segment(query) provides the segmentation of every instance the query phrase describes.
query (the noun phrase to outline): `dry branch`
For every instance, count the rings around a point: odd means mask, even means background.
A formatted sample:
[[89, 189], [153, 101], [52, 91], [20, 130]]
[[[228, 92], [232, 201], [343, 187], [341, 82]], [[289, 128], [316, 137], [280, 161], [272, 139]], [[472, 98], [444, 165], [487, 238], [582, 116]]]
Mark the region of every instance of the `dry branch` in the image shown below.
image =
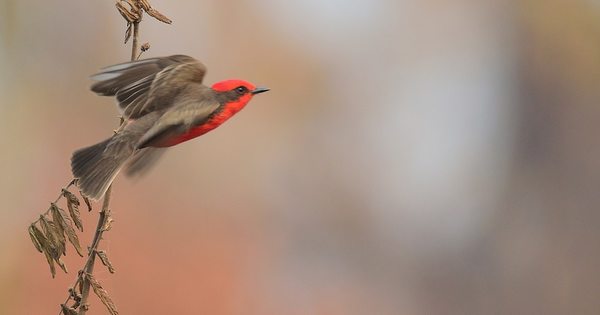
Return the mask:
[[[76, 230], [83, 232], [83, 226], [79, 208], [81, 204], [79, 198], [68, 189], [77, 183], [74, 179], [62, 189], [60, 194], [45, 212], [29, 226], [28, 232], [35, 248], [46, 257], [52, 277], [55, 277], [57, 264], [66, 274], [68, 270], [60, 258], [66, 254], [66, 243], [68, 239], [79, 255], [83, 257], [83, 253]], [[107, 267], [110, 273], [114, 274], [115, 270], [106, 253], [98, 248], [104, 232], [109, 231], [113, 221], [110, 210], [111, 184], [105, 193], [94, 236], [91, 244], [88, 248], [87, 259], [83, 267], [79, 272], [75, 282], [69, 290], [69, 294], [65, 302], [60, 305], [60, 314], [69, 315], [84, 315], [89, 309], [88, 300], [90, 291], [93, 290], [105, 306], [111, 315], [117, 315], [118, 311], [108, 293], [94, 277], [93, 274], [96, 256], [98, 256], [103, 265]], [[164, 23], [171, 24], [171, 20], [151, 6], [148, 0], [116, 0], [116, 7], [127, 23], [125, 35], [125, 44], [132, 37], [131, 61], [136, 60], [146, 51], [150, 48], [149, 43], [144, 43], [139, 49], [139, 26], [144, 12], [158, 20]], [[89, 210], [93, 210], [89, 199], [79, 192]], [[57, 204], [64, 197], [68, 213]], [[120, 132], [124, 126], [121, 118], [121, 125], [114, 133]]]

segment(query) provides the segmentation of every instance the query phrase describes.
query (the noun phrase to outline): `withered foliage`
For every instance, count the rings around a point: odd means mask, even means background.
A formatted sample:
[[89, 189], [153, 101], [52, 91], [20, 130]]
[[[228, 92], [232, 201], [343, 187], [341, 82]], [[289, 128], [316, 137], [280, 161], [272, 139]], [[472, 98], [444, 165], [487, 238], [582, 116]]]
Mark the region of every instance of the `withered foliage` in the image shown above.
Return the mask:
[[[56, 264], [67, 274], [67, 268], [60, 258], [66, 255], [67, 240], [75, 249], [80, 256], [84, 256], [76, 230], [83, 232], [83, 225], [80, 215], [81, 200], [68, 188], [77, 184], [77, 180], [73, 180], [62, 190], [59, 196], [39, 218], [29, 226], [28, 232], [36, 250], [44, 255], [47, 260], [52, 277], [56, 276]], [[110, 272], [114, 274], [115, 270], [105, 251], [97, 250], [104, 231], [110, 230], [113, 222], [109, 209], [111, 189], [110, 185], [104, 197], [103, 204], [94, 238], [88, 249], [86, 264], [79, 271], [76, 281], [69, 290], [69, 294], [65, 302], [60, 305], [60, 314], [67, 315], [85, 315], [89, 308], [88, 299], [91, 289], [96, 294], [111, 315], [118, 315], [115, 305], [107, 292], [95, 278], [92, 274], [96, 256]], [[171, 20], [151, 6], [148, 0], [116, 0], [116, 8], [128, 24], [125, 34], [125, 44], [133, 35], [131, 61], [138, 59], [151, 45], [145, 42], [141, 47], [138, 55], [139, 26], [144, 12], [158, 20], [164, 23], [171, 24]], [[92, 210], [91, 201], [79, 192], [88, 210]], [[59, 206], [60, 199], [64, 199], [68, 212]], [[125, 119], [121, 116], [121, 127]]]
[[107, 256], [106, 252], [105, 252], [101, 250], [97, 250], [96, 253], [100, 259], [103, 265], [107, 267], [107, 268], [110, 273], [114, 273], [115, 271], [115, 270]]
[[[67, 202], [67, 207], [69, 211], [70, 215], [73, 220], [73, 222], [78, 229], [82, 232], [83, 232], [83, 226], [81, 221], [79, 218], [80, 214], [79, 210], [80, 202], [78, 198], [71, 192], [65, 189], [62, 190], [62, 195], [66, 198]], [[91, 208], [91, 205], [88, 206]]]
[[80, 194], [86, 205], [88, 210], [88, 212], [92, 211], [92, 208], [90, 200], [80, 192]]
[[[82, 232], [83, 228], [78, 208], [80, 203], [77, 197], [71, 192], [66, 189], [63, 189], [61, 196], [65, 198], [69, 210], [69, 214], [59, 207], [56, 202], [51, 203], [49, 208], [44, 214], [40, 215], [39, 219], [29, 226], [28, 231], [33, 244], [38, 252], [43, 253], [48, 261], [52, 277], [55, 277], [56, 272], [55, 263], [66, 273], [67, 269], [60, 257], [66, 255], [66, 245], [67, 239], [72, 245], [78, 254], [82, 257], [84, 256], [75, 227], [77, 227]], [[58, 197], [57, 202], [61, 199]]]
[[[73, 181], [66, 188], [62, 189], [61, 193], [55, 202], [51, 202], [48, 210], [29, 226], [28, 231], [35, 249], [46, 257], [52, 277], [56, 276], [56, 264], [67, 274], [67, 269], [61, 258], [66, 255], [67, 240], [80, 256], [84, 256], [76, 230], [84, 231], [79, 209], [81, 203], [78, 197], [72, 192], [67, 189], [77, 182]], [[85, 303], [90, 287], [106, 307], [110, 314], [118, 314], [116, 307], [106, 291], [86, 268], [93, 263], [93, 257], [97, 256], [110, 273], [114, 274], [115, 270], [105, 251], [99, 250], [93, 244], [87, 257], [88, 261], [83, 269], [79, 271], [77, 279], [73, 287], [69, 289], [69, 296], [66, 302], [60, 305], [62, 314], [67, 315], [84, 314], [89, 306]], [[106, 217], [104, 223], [100, 227], [97, 232], [110, 230], [113, 219], [109, 216], [108, 211], [104, 206], [100, 214]], [[68, 213], [58, 205], [63, 198], [68, 209]], [[88, 199], [82, 196], [87, 207], [91, 210], [91, 204]]]
[[[76, 222], [75, 226], [79, 220], [79, 213], [71, 212], [71, 217], [68, 216], [65, 211], [54, 204], [52, 204], [51, 209], [53, 220], [58, 223], [59, 229], [63, 232], [63, 236], [65, 233], [69, 241], [73, 246], [81, 257], [83, 257], [83, 253], [76, 233], [72, 222]], [[79, 222], [79, 227], [81, 224]]]
[[120, 0], [115, 3], [117, 9], [124, 19], [126, 20], [127, 24], [124, 43], [127, 43], [131, 37], [132, 33], [132, 24], [141, 22], [142, 17], [144, 11], [149, 15], [162, 22], [170, 25], [173, 21], [160, 12], [152, 7], [148, 1], [149, 0]]
[[104, 304], [111, 315], [119, 315], [115, 305], [105, 289], [101, 285], [93, 276], [92, 274], [86, 273], [85, 278], [91, 285], [95, 294], [101, 301]]

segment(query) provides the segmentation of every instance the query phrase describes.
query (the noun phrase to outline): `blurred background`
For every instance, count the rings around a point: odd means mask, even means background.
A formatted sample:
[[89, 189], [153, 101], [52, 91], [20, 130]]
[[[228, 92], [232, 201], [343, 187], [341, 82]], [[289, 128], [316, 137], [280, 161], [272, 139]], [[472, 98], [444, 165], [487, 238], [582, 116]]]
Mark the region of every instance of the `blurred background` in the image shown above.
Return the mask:
[[[141, 41], [152, 46], [142, 57], [189, 53], [208, 66], [207, 84], [229, 78], [241, 78], [272, 88], [224, 126], [203, 137], [172, 148], [150, 175], [136, 181], [119, 177], [115, 183], [112, 206], [115, 222], [103, 245], [118, 272], [113, 275], [98, 265], [96, 274], [123, 314], [352, 314], [597, 314], [600, 307], [600, 192], [600, 108], [600, 0], [445, 1], [423, 0], [189, 1], [153, 0], [152, 5], [175, 22], [167, 26], [146, 16], [140, 27]], [[128, 60], [131, 46], [123, 44], [125, 23], [111, 1], [68, 1], [0, 0], [0, 199], [0, 314], [49, 314], [57, 312], [84, 261], [70, 248], [66, 261], [71, 273], [51, 279], [44, 257], [33, 249], [26, 229], [71, 178], [69, 161], [72, 151], [109, 136], [118, 123], [114, 100], [91, 94], [89, 76], [104, 66]], [[88, 245], [98, 213], [84, 213], [84, 243]], [[93, 296], [90, 315], [107, 313]]]

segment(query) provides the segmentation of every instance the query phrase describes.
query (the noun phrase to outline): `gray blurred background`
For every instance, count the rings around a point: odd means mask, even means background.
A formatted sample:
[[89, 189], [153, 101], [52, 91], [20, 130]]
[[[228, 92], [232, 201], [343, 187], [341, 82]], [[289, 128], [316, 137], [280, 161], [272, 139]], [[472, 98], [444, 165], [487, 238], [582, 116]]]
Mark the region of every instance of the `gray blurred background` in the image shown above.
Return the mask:
[[[138, 181], [118, 177], [113, 194], [114, 225], [103, 244], [118, 272], [113, 276], [100, 266], [96, 274], [123, 314], [345, 314], [598, 314], [600, 307], [600, 211], [600, 149], [597, 138], [600, 131], [600, 4], [599, 0], [450, 1], [384, 0], [274, 1], [152, 1], [153, 6], [175, 21], [169, 27], [146, 16], [141, 25], [141, 41], [152, 45], [143, 57], [188, 53], [208, 65], [207, 83], [238, 77], [273, 89], [255, 98], [244, 111], [216, 131], [171, 149], [153, 172]], [[71, 178], [69, 160], [72, 151], [109, 136], [118, 123], [114, 101], [91, 94], [89, 76], [103, 66], [128, 60], [130, 46], [122, 45], [125, 23], [114, 7], [114, 1], [68, 1], [0, 0], [0, 199], [0, 314], [48, 314], [56, 312], [83, 261], [71, 249], [66, 262], [72, 272], [51, 280], [45, 260], [32, 246], [25, 230]], [[86, 245], [98, 216], [96, 211], [83, 214]], [[106, 314], [103, 306], [94, 297], [89, 314]]]

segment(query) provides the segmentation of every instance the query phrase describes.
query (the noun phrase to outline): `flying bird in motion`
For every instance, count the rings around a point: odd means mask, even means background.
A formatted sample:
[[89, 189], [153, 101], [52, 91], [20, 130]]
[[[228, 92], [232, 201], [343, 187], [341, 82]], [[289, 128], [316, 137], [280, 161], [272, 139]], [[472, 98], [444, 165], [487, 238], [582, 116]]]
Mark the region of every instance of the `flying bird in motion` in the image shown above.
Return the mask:
[[97, 200], [102, 197], [120, 170], [125, 167], [127, 175], [137, 174], [148, 169], [164, 150], [163, 148], [172, 146], [202, 135], [216, 128], [242, 109], [255, 95], [269, 90], [242, 80], [227, 80], [215, 83], [210, 87], [201, 84], [207, 68], [195, 58], [183, 55], [174, 55], [166, 57], [154, 58], [124, 63], [108, 67], [91, 77], [97, 81], [91, 88], [96, 94], [107, 96], [115, 96], [125, 121], [113, 136], [97, 144], [75, 151], [71, 159], [72, 172], [82, 193], [90, 199]]

